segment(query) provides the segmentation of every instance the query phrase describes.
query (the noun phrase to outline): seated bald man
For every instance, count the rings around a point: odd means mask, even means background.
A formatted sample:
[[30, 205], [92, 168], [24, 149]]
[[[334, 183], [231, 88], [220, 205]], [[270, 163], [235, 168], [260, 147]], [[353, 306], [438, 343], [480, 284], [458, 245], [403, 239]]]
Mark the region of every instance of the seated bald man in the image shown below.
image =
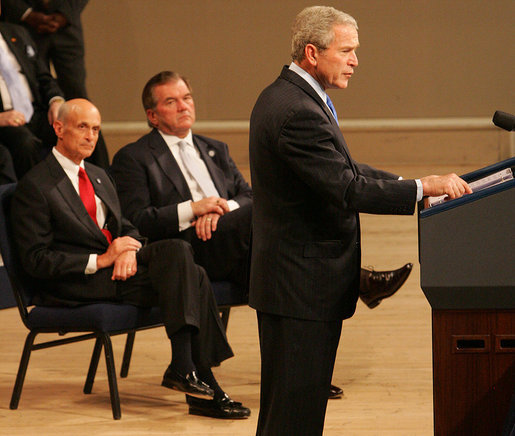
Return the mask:
[[87, 100], [75, 99], [63, 104], [54, 123], [58, 143], [49, 155], [25, 175], [19, 183], [12, 201], [12, 225], [21, 260], [26, 273], [37, 279], [43, 290], [36, 298], [36, 304], [73, 306], [95, 302], [120, 302], [144, 307], [159, 306], [172, 349], [172, 359], [163, 377], [162, 385], [186, 393], [190, 413], [218, 418], [246, 418], [251, 414], [249, 409], [231, 399], [218, 385], [211, 368], [233, 355], [225, 335], [209, 280], [203, 268], [195, 264], [190, 245], [182, 240], [164, 240], [148, 245], [131, 223], [123, 217], [114, 185], [103, 169], [83, 161], [94, 151], [100, 129], [101, 117], [96, 107]]

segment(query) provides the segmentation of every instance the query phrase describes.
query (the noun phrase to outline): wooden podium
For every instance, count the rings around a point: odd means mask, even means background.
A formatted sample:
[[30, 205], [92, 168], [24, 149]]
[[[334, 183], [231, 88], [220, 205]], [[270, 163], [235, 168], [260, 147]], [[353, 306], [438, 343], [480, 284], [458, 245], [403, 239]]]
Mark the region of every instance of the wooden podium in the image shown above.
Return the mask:
[[[421, 266], [421, 287], [432, 308], [434, 435], [500, 435], [508, 416], [511, 398], [515, 391], [515, 179], [439, 205], [424, 209], [423, 202], [419, 203], [419, 259]], [[515, 166], [515, 158], [513, 158], [462, 176], [468, 182], [485, 177], [502, 169]]]

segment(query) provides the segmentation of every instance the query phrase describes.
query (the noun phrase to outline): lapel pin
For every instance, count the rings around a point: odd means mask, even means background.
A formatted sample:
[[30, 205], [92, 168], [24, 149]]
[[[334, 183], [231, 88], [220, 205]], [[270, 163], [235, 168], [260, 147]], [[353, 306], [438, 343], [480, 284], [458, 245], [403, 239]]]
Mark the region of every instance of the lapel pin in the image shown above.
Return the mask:
[[214, 150], [210, 150], [209, 149], [208, 154], [210, 157], [214, 157], [215, 156], [215, 152]]
[[96, 180], [98, 184], [101, 184], [101, 180], [102, 179], [98, 178]]
[[18, 40], [14, 37], [12, 37], [11, 39], [11, 43], [12, 41], [13, 43], [17, 41]]

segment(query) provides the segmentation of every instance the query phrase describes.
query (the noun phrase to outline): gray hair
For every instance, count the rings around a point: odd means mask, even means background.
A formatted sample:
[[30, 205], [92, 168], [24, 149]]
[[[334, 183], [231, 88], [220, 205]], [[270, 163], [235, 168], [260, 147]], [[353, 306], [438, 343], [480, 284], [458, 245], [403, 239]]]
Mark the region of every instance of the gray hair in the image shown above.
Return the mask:
[[332, 7], [324, 6], [312, 6], [302, 10], [296, 17], [292, 27], [292, 48], [291, 55], [293, 61], [299, 61], [303, 60], [305, 55], [304, 50], [307, 44], [312, 44], [320, 51], [325, 50], [332, 42], [334, 38], [334, 34], [333, 25], [350, 25], [358, 29], [357, 21], [351, 16]]

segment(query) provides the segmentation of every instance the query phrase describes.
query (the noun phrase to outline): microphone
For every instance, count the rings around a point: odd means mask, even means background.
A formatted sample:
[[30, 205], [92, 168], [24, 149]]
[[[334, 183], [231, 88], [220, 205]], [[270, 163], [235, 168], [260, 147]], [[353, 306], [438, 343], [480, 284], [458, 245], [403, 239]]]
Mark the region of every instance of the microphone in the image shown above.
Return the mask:
[[495, 125], [503, 129], [508, 131], [512, 131], [514, 129], [515, 123], [515, 116], [505, 112], [500, 111], [496, 111], [493, 116], [492, 120]]

